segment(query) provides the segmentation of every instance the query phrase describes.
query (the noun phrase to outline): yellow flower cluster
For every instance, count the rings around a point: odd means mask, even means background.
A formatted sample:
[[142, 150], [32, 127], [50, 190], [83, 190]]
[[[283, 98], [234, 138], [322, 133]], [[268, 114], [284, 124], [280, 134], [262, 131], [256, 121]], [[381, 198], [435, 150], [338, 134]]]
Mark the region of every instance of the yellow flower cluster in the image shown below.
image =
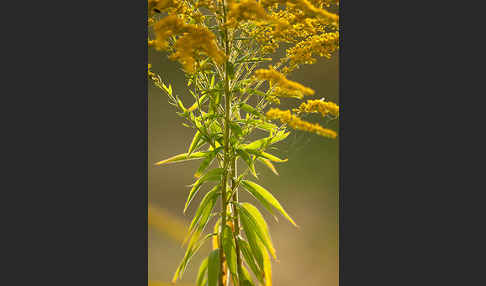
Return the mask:
[[289, 72], [297, 68], [301, 64], [313, 64], [316, 60], [312, 55], [318, 55], [322, 57], [330, 58], [332, 53], [339, 48], [339, 32], [334, 32], [332, 33], [324, 33], [317, 35], [311, 37], [300, 42], [291, 48], [287, 49], [287, 56], [290, 60], [290, 64], [289, 68], [284, 71]]
[[171, 59], [179, 61], [183, 66], [186, 72], [190, 73], [194, 73], [196, 60], [195, 58], [198, 52], [203, 52], [214, 60], [217, 64], [222, 64], [225, 59], [225, 55], [218, 47], [216, 43], [216, 37], [208, 28], [191, 24], [187, 24], [180, 18], [176, 15], [170, 15], [155, 23], [154, 30], [156, 36], [155, 41], [155, 46], [157, 50], [164, 50], [168, 48], [168, 39], [172, 36], [183, 34], [176, 41], [174, 46], [176, 51], [170, 56]]
[[337, 133], [334, 131], [323, 127], [318, 124], [305, 121], [301, 119], [297, 116], [292, 114], [289, 109], [285, 111], [275, 108], [271, 108], [266, 114], [267, 118], [273, 120], [277, 119], [294, 129], [310, 132], [315, 134], [333, 139], [337, 137]]
[[261, 4], [265, 7], [271, 7], [277, 4], [284, 5], [291, 8], [297, 8], [301, 10], [310, 17], [315, 16], [326, 18], [332, 21], [339, 21], [339, 16], [333, 13], [331, 13], [326, 10], [322, 8], [317, 7], [307, 0], [261, 0]]
[[270, 67], [269, 69], [260, 69], [254, 72], [257, 79], [269, 81], [271, 84], [276, 86], [275, 93], [276, 95], [284, 97], [294, 97], [301, 98], [307, 95], [313, 95], [315, 92], [311, 89], [302, 85], [299, 83], [289, 80], [282, 74], [274, 69]]
[[263, 7], [255, 0], [243, 0], [237, 3], [232, 1], [229, 6], [229, 11], [228, 15], [229, 19], [227, 25], [232, 26], [236, 26], [239, 22], [249, 20], [265, 20], [268, 16]]
[[329, 114], [334, 115], [332, 116], [338, 117], [339, 115], [339, 106], [336, 104], [332, 102], [327, 102], [323, 100], [308, 100], [307, 102], [303, 103], [296, 109], [294, 109], [294, 112], [301, 113], [312, 113], [319, 112], [324, 117]]
[[206, 28], [204, 27], [195, 26], [177, 40], [175, 44], [176, 52], [169, 57], [174, 60], [178, 60], [183, 66], [186, 72], [193, 74], [195, 71], [195, 62], [196, 64], [195, 56], [197, 52], [203, 52], [214, 60], [218, 64], [223, 64], [225, 60], [225, 55], [218, 47], [216, 43], [216, 38], [214, 34]]
[[324, 9], [316, 7], [311, 3], [307, 0], [292, 0], [287, 2], [287, 6], [290, 2], [310, 16], [317, 16], [322, 17], [328, 19], [332, 21], [337, 21], [339, 20], [339, 16], [333, 13], [331, 13]]

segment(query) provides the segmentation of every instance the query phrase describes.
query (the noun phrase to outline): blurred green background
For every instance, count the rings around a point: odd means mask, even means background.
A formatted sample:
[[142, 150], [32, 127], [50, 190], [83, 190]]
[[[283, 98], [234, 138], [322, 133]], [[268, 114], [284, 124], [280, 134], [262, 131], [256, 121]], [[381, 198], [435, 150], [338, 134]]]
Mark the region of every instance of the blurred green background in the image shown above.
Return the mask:
[[[275, 163], [280, 176], [276, 176], [262, 165], [256, 165], [259, 178], [257, 182], [272, 192], [301, 228], [297, 230], [283, 218], [277, 223], [265, 210], [261, 209], [268, 223], [279, 261], [273, 263], [273, 285], [281, 286], [306, 285], [338, 285], [338, 243], [339, 167], [338, 163], [339, 139], [332, 140], [306, 133], [292, 131], [291, 135], [283, 142], [276, 144], [278, 150], [273, 153], [289, 160], [285, 163]], [[184, 216], [182, 212], [190, 184], [194, 181], [193, 175], [199, 164], [199, 160], [162, 166], [152, 166], [156, 162], [186, 151], [194, 134], [193, 130], [182, 126], [183, 119], [175, 114], [175, 109], [168, 104], [167, 97], [149, 81], [149, 98], [148, 179], [149, 203], [167, 212], [187, 225], [208, 186], [197, 195], [193, 204]], [[170, 281], [185, 251], [181, 244], [165, 233], [149, 227], [148, 239], [149, 245], [148, 264], [149, 280]], [[311, 98], [323, 98], [339, 103], [339, 58], [335, 56], [330, 60], [320, 58], [316, 64], [302, 67], [287, 77], [314, 89], [317, 94]], [[149, 61], [153, 66], [152, 70], [160, 75], [166, 84], [169, 81], [186, 106], [192, 104], [193, 98], [186, 89], [185, 79], [179, 64], [168, 60], [165, 53], [149, 52]], [[211, 244], [207, 243], [192, 261], [181, 283], [190, 284], [195, 278], [199, 264], [203, 258], [210, 251]], [[304, 118], [313, 121], [317, 120], [334, 131], [339, 129], [337, 120], [326, 122], [314, 116]], [[281, 108], [297, 106], [300, 102], [292, 99], [282, 100]], [[262, 207], [244, 192], [240, 192], [240, 199], [254, 203], [258, 207]], [[214, 223], [214, 219], [210, 221], [211, 230]]]

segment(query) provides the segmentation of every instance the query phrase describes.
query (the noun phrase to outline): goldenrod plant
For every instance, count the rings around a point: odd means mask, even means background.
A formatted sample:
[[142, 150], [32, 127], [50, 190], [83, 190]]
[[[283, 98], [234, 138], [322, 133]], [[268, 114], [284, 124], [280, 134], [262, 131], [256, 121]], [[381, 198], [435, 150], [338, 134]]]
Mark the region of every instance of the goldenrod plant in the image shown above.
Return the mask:
[[[323, 99], [310, 99], [290, 110], [282, 110], [277, 107], [283, 100], [303, 100], [316, 95], [314, 90], [287, 78], [288, 74], [304, 65], [315, 63], [318, 56], [329, 58], [339, 49], [339, 2], [329, 0], [148, 0], [149, 48], [168, 53], [169, 58], [180, 63], [187, 79], [188, 94], [194, 99], [185, 103], [167, 81], [148, 68], [148, 78], [168, 97], [168, 101], [185, 121], [184, 126], [194, 129], [194, 135], [185, 152], [156, 163], [160, 165], [191, 160], [201, 160], [200, 166], [195, 173], [196, 180], [191, 186], [184, 208], [185, 213], [204, 184], [211, 186], [200, 202], [189, 227], [185, 241], [187, 251], [173, 277], [174, 284], [184, 274], [193, 256], [205, 242], [212, 240], [213, 249], [200, 265], [195, 285], [222, 286], [272, 285], [271, 258], [276, 259], [276, 254], [267, 225], [260, 210], [252, 204], [239, 201], [239, 191], [247, 191], [273, 216], [280, 214], [293, 225], [298, 226], [270, 191], [254, 181], [258, 178], [255, 162], [259, 162], [278, 175], [274, 164], [288, 161], [268, 153], [272, 145], [287, 138], [290, 132], [288, 128], [310, 132], [331, 139], [336, 138], [337, 132], [301, 118], [302, 114], [315, 113], [336, 120], [339, 116], [339, 106]], [[237, 171], [238, 159], [245, 165], [241, 172]], [[214, 227], [206, 227], [212, 217], [216, 217]], [[278, 56], [283, 48], [287, 48], [282, 56]], [[263, 133], [263, 138], [251, 140]]]

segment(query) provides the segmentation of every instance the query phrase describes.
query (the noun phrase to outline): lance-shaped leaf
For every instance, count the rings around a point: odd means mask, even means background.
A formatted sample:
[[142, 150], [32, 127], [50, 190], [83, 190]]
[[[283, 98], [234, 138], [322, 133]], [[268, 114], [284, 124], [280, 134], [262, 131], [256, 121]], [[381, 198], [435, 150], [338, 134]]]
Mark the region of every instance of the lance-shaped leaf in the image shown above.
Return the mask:
[[199, 232], [203, 231], [205, 227], [210, 216], [212, 210], [216, 202], [218, 197], [220, 194], [219, 189], [220, 191], [220, 185], [217, 185], [206, 194], [201, 201], [199, 206], [189, 227], [189, 232], [195, 231]]
[[258, 266], [252, 250], [249, 243], [246, 241], [240, 238], [238, 238], [240, 249], [247, 264], [260, 282], [263, 284], [263, 273], [261, 269], [263, 269], [263, 257], [260, 252], [262, 251], [258, 251], [258, 254], [260, 254], [260, 258], [261, 268]]
[[[214, 236], [212, 242], [212, 249], [214, 250], [219, 248], [219, 243], [218, 236]], [[219, 233], [219, 226], [221, 223], [221, 218], [219, 218], [214, 225], [213, 230], [214, 233]]]
[[248, 203], [241, 203], [237, 205], [240, 212], [241, 216], [240, 216], [242, 224], [248, 239], [250, 240], [249, 235], [251, 236], [254, 234], [260, 239], [271, 254], [276, 260], [276, 252], [271, 239], [268, 229], [268, 227], [263, 217], [256, 207]]
[[249, 149], [245, 149], [248, 153], [256, 155], [256, 156], [265, 158], [271, 160], [271, 161], [280, 163], [289, 161], [287, 160], [289, 159], [281, 159], [273, 155], [262, 151]]
[[252, 106], [248, 104], [244, 103], [243, 102], [240, 106], [240, 108], [248, 113], [252, 114], [258, 117], [260, 117], [262, 114]]
[[196, 283], [197, 286], [204, 286], [207, 279], [207, 274], [206, 276], [208, 265], [208, 257], [206, 257], [201, 263], [200, 267], [199, 268], [197, 276]]
[[263, 285], [267, 286], [271, 286], [272, 284], [272, 275], [271, 262], [270, 257], [266, 250], [263, 250], [262, 255], [263, 253], [263, 269], [265, 284]]
[[204, 104], [208, 96], [207, 94], [203, 94], [199, 99], [199, 103], [198, 103], [197, 99], [192, 106], [187, 109], [190, 112], [195, 111], [193, 110], [197, 110], [195, 109], [199, 107], [197, 106]]
[[220, 260], [219, 249], [217, 249], [212, 251], [209, 255], [208, 260], [208, 286], [217, 286], [220, 273]]
[[195, 149], [199, 142], [202, 136], [202, 135], [199, 130], [198, 130], [193, 138], [193, 139], [190, 145], [189, 149], [187, 153], [188, 155], [186, 156], [190, 156]]
[[242, 272], [241, 285], [239, 286], [254, 286], [254, 283], [253, 283], [250, 275], [246, 268], [243, 265], [242, 267]]
[[194, 175], [198, 179], [207, 168], [209, 166], [216, 156], [223, 148], [221, 145], [220, 147], [218, 147], [214, 150], [210, 151], [208, 155], [201, 163], [201, 164], [198, 169]]
[[288, 220], [295, 226], [297, 227], [297, 224], [293, 220], [287, 213], [275, 197], [271, 193], [261, 186], [251, 181], [246, 180], [242, 180], [240, 184], [256, 198], [270, 213], [274, 213], [272, 208], [275, 208], [277, 210]]
[[194, 255], [208, 239], [214, 235], [218, 235], [216, 234], [212, 233], [207, 235], [202, 239], [196, 243], [193, 244], [188, 247], [186, 251], [185, 255], [175, 273], [173, 277], [172, 282], [175, 283], [184, 273], [191, 259]]
[[258, 157], [257, 159], [270, 169], [272, 172], [278, 176], [279, 174], [276, 169], [274, 165], [271, 162], [271, 161], [265, 158]]
[[234, 281], [234, 285], [237, 285], [238, 277], [237, 271], [236, 250], [234, 242], [233, 235], [231, 228], [227, 225], [225, 225], [223, 229], [222, 236], [222, 245], [225, 256], [226, 257], [226, 261], [229, 267], [231, 274], [232, 277]]
[[277, 129], [277, 126], [271, 123], [266, 122], [259, 120], [252, 120], [249, 122], [255, 124], [258, 129], [264, 130], [270, 132], [271, 132]]
[[153, 165], [161, 165], [165, 164], [192, 160], [204, 158], [208, 156], [210, 152], [195, 152], [190, 155], [187, 153], [180, 154], [158, 162]]
[[248, 151], [249, 150], [260, 150], [268, 145], [270, 145], [276, 143], [285, 139], [290, 133], [279, 132], [274, 136], [267, 137], [265, 138], [259, 139], [248, 144], [242, 145], [242, 148]]
[[186, 212], [187, 208], [197, 192], [205, 181], [216, 181], [220, 180], [221, 176], [224, 172], [224, 169], [220, 168], [216, 168], [208, 172], [194, 183], [190, 191], [185, 205], [184, 212]]
[[251, 155], [245, 150], [241, 149], [236, 149], [237, 154], [238, 154], [249, 167], [250, 170], [252, 174], [255, 178], [258, 178], [255, 170], [254, 163], [254, 162]]

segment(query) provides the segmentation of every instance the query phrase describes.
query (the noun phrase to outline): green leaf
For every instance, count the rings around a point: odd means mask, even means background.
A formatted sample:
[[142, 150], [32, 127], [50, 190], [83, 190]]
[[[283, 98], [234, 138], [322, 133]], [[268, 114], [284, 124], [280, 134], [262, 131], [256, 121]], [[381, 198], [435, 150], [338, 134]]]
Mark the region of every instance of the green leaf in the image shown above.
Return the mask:
[[247, 270], [243, 265], [242, 267], [242, 272], [241, 285], [239, 286], [254, 286], [254, 283], [253, 283], [250, 275]]
[[252, 114], [258, 117], [260, 117], [262, 114], [252, 106], [248, 104], [244, 103], [243, 102], [240, 106], [240, 108], [248, 113]]
[[271, 123], [266, 122], [257, 120], [250, 120], [250, 122], [256, 125], [256, 127], [262, 130], [269, 131], [267, 132], [272, 132], [278, 128], [277, 126]]
[[185, 255], [175, 273], [173, 277], [172, 282], [175, 283], [184, 273], [191, 259], [194, 255], [201, 247], [204, 243], [206, 241], [210, 238], [216, 234], [212, 233], [207, 235], [202, 239], [190, 245], [187, 249]]
[[204, 182], [209, 181], [216, 181], [220, 180], [221, 176], [224, 172], [224, 168], [217, 168], [208, 172], [196, 181], [193, 185], [190, 191], [184, 208], [184, 212], [186, 211], [189, 205], [193, 198]]
[[187, 110], [184, 106], [182, 102], [179, 98], [177, 98], [177, 102], [179, 106], [180, 109], [184, 112], [188, 111]]
[[265, 152], [260, 152], [259, 156], [263, 157], [270, 160], [274, 162], [280, 162], [278, 163], [286, 162], [289, 160], [287, 159], [281, 159], [273, 155], [269, 154]]
[[272, 172], [278, 176], [279, 174], [276, 169], [274, 165], [271, 162], [271, 161], [265, 158], [258, 157], [257, 159], [270, 169]]
[[255, 233], [276, 260], [276, 252], [271, 239], [268, 229], [268, 227], [263, 217], [256, 207], [248, 203], [241, 203], [237, 205], [241, 215], [241, 219], [243, 226], [248, 238], [248, 233]]
[[208, 260], [208, 286], [217, 286], [220, 273], [220, 258], [219, 249], [217, 249], [212, 251], [209, 255]]
[[195, 133], [195, 134], [189, 148], [188, 152], [187, 153], [189, 157], [195, 149], [199, 142], [202, 136], [202, 135], [199, 130]]
[[217, 185], [206, 194], [201, 201], [199, 206], [189, 227], [189, 232], [192, 232], [197, 225], [198, 227], [196, 231], [202, 231], [207, 223], [208, 219], [220, 193], [220, 185]]
[[186, 153], [180, 154], [158, 162], [153, 165], [160, 165], [177, 162], [186, 161], [203, 158], [209, 155], [210, 152], [195, 152], [189, 155]]
[[[260, 282], [263, 283], [263, 273], [259, 267], [256, 263], [252, 250], [248, 242], [240, 238], [238, 238], [239, 245], [244, 258], [247, 264]], [[263, 257], [261, 257], [262, 269], [263, 267]]]
[[207, 278], [207, 277], [205, 274], [207, 273], [208, 263], [208, 257], [206, 257], [201, 263], [200, 267], [199, 268], [196, 281], [196, 285], [198, 286], [202, 286], [206, 283], [204, 283]]
[[276, 143], [285, 139], [290, 133], [290, 132], [285, 133], [281, 131], [274, 136], [270, 136], [265, 138], [259, 139], [248, 144], [244, 144], [240, 146], [247, 151], [259, 151], [269, 145]]
[[267, 286], [271, 286], [272, 284], [272, 275], [271, 262], [269, 254], [264, 250], [262, 254], [263, 254], [263, 269], [265, 284], [263, 285]]
[[195, 174], [194, 176], [198, 179], [207, 168], [209, 166], [216, 156], [223, 148], [221, 145], [220, 147], [218, 147], [214, 150], [210, 151], [208, 155], [202, 162]]
[[215, 76], [213, 73], [210, 84], [210, 89], [213, 89], [214, 87], [215, 80]]
[[237, 271], [236, 250], [234, 242], [233, 235], [231, 228], [227, 225], [225, 225], [223, 229], [222, 236], [222, 245], [225, 256], [226, 257], [226, 261], [228, 265], [232, 276], [235, 282], [234, 285], [237, 285], [238, 277]]
[[297, 227], [297, 224], [293, 220], [287, 213], [275, 197], [271, 193], [261, 186], [251, 181], [246, 180], [242, 180], [240, 184], [248, 191], [258, 200], [262, 203], [262, 204], [269, 212], [273, 214], [273, 207], [277, 210], [288, 220], [295, 226]]
[[246, 150], [240, 149], [236, 149], [237, 154], [243, 159], [249, 167], [250, 170], [252, 174], [255, 178], [258, 178], [255, 170], [254, 163], [254, 162], [251, 156]]
[[235, 136], [236, 137], [240, 137], [242, 134], [243, 133], [241, 127], [237, 124], [233, 122], [229, 122], [229, 126], [232, 132]]
[[290, 132], [279, 131], [275, 136], [271, 137], [269, 144], [273, 144], [281, 141], [287, 138], [290, 133]]
[[197, 109], [200, 105], [204, 104], [208, 96], [207, 94], [203, 94], [199, 99], [199, 105], [197, 99], [192, 106], [187, 109], [190, 113], [191, 112]]
[[273, 155], [262, 151], [249, 149], [244, 149], [249, 153], [250, 153], [259, 157], [262, 157], [271, 160], [271, 161], [281, 163], [286, 162], [289, 160], [287, 159], [281, 159]]

